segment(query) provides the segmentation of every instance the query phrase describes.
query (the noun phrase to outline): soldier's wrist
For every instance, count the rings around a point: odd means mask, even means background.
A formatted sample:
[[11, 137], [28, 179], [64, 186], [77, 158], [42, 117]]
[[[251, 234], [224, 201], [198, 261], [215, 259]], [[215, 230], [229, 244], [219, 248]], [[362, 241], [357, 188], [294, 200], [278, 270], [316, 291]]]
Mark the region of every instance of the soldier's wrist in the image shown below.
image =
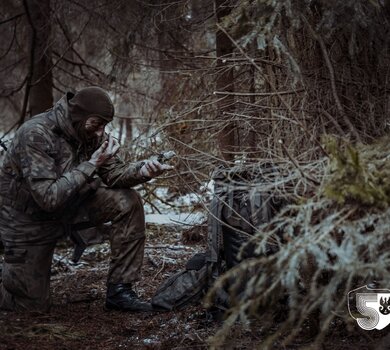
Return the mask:
[[97, 161], [91, 160], [87, 161], [94, 166], [96, 168], [98, 168], [99, 167]]
[[77, 169], [83, 173], [86, 177], [87, 179], [93, 176], [97, 168], [93, 163], [89, 161], [84, 161], [86, 162], [83, 162], [79, 165], [78, 165]]

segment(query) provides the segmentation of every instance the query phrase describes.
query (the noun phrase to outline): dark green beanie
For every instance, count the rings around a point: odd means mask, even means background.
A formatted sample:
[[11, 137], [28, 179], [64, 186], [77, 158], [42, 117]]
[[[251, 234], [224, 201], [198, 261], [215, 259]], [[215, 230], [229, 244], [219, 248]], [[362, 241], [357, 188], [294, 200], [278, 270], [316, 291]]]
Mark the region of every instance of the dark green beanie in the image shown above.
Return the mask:
[[82, 89], [76, 93], [72, 98], [68, 100], [69, 112], [72, 123], [76, 123], [87, 119], [92, 116], [97, 116], [107, 121], [107, 122], [111, 122], [114, 116], [114, 107], [112, 102], [107, 92], [102, 89], [98, 87], [88, 87]]

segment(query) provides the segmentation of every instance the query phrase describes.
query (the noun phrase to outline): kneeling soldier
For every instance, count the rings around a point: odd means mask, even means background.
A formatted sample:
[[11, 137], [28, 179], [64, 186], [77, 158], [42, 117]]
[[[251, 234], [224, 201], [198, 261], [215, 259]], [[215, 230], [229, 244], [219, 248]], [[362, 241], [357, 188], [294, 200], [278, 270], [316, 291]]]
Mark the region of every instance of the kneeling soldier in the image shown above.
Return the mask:
[[130, 187], [147, 181], [173, 167], [154, 161], [126, 163], [117, 156], [119, 144], [113, 137], [104, 133], [105, 125], [113, 119], [114, 109], [111, 99], [105, 91], [97, 87], [87, 87], [75, 93], [67, 93], [52, 109], [25, 122], [18, 130], [5, 156], [0, 172], [0, 231], [5, 250], [2, 276], [3, 280], [0, 289], [0, 308], [10, 310], [25, 310], [48, 311], [50, 304], [50, 277], [51, 263], [56, 241], [66, 234], [67, 229], [81, 211], [86, 214], [93, 225], [99, 225], [111, 221], [112, 225], [110, 233], [111, 257], [107, 281], [106, 308], [128, 311], [149, 311], [152, 305], [140, 300], [131, 286], [138, 279], [143, 259], [145, 235], [145, 221], [142, 201], [138, 193]]

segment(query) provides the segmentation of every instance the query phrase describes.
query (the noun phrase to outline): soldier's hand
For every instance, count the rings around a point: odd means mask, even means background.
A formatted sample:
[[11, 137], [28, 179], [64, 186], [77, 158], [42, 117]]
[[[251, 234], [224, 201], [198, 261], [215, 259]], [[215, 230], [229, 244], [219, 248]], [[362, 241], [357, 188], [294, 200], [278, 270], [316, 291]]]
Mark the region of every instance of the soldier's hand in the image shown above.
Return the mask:
[[115, 156], [115, 155], [118, 151], [120, 147], [120, 146], [117, 140], [112, 137], [112, 135], [109, 135], [108, 140], [104, 141], [102, 145], [93, 153], [90, 160], [88, 161], [98, 168], [99, 167], [103, 165], [108, 160]]
[[166, 164], [162, 164], [156, 160], [146, 160], [144, 165], [141, 168], [139, 172], [141, 176], [152, 178], [156, 177], [160, 175], [167, 170], [171, 170], [175, 168], [174, 167]]

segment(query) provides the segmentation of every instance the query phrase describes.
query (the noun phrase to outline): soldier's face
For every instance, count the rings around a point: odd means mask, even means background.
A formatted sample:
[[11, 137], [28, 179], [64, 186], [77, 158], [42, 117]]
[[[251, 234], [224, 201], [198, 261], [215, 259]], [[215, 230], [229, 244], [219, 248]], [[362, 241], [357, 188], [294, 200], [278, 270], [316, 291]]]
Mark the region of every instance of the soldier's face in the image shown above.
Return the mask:
[[83, 130], [87, 139], [101, 139], [104, 134], [105, 126], [107, 125], [107, 121], [99, 117], [95, 116], [88, 118], [85, 123]]

